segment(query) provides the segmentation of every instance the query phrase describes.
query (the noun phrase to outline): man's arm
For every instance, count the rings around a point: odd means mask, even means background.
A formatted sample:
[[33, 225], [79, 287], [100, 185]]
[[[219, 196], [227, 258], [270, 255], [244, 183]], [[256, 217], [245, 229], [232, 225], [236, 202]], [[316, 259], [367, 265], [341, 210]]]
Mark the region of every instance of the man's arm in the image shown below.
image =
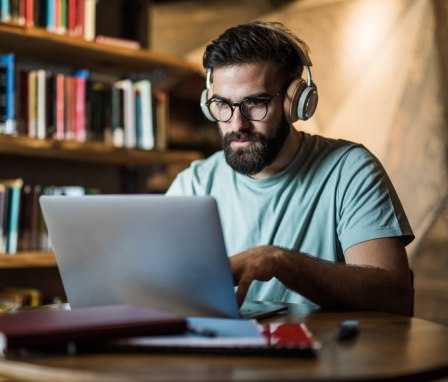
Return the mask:
[[412, 289], [410, 283], [410, 275], [406, 252], [402, 241], [397, 238], [383, 238], [367, 241], [353, 246], [345, 252], [346, 264], [338, 264], [325, 261], [300, 253], [273, 246], [261, 246], [240, 253], [230, 258], [232, 270], [235, 282], [238, 286], [237, 297], [241, 305], [253, 280], [267, 281], [274, 277], [290, 288], [325, 308], [335, 308], [385, 311], [407, 315], [411, 313], [412, 301]]

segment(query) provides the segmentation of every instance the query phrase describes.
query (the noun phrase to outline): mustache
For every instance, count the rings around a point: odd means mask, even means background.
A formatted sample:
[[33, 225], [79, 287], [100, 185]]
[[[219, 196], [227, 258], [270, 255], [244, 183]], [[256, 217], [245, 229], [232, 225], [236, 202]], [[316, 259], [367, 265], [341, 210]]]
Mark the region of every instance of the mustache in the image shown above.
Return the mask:
[[223, 138], [224, 142], [224, 143], [229, 144], [234, 141], [241, 141], [239, 140], [246, 141], [260, 142], [264, 141], [264, 137], [259, 133], [254, 133], [242, 131], [238, 131], [240, 132], [232, 132], [225, 134]]

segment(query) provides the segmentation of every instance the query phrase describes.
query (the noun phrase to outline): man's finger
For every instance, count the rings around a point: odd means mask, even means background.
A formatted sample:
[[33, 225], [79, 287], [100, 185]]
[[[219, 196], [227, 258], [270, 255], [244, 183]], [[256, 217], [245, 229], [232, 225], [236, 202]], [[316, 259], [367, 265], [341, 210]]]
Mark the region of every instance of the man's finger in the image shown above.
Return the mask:
[[243, 277], [238, 284], [238, 286], [236, 294], [237, 301], [239, 306], [241, 307], [247, 294], [249, 288], [252, 281], [251, 279], [245, 278]]

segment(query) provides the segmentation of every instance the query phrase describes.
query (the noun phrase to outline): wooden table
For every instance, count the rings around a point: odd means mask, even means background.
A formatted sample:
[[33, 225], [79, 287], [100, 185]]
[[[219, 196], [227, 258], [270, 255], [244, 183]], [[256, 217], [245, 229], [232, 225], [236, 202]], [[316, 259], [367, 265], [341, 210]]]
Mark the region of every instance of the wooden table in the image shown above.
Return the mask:
[[[30, 356], [0, 361], [0, 374], [5, 380], [42, 381], [192, 381], [298, 381], [305, 380], [318, 381], [337, 380], [341, 381], [354, 380], [428, 380], [448, 376], [448, 327], [420, 319], [382, 313], [368, 312], [341, 312], [314, 310], [298, 306], [291, 308], [289, 314], [277, 317], [270, 321], [297, 322], [304, 322], [322, 345], [315, 358], [300, 358], [208, 355], [152, 354], [99, 354]], [[357, 338], [343, 342], [337, 341], [335, 337], [338, 322], [349, 319], [360, 320], [360, 333]]]

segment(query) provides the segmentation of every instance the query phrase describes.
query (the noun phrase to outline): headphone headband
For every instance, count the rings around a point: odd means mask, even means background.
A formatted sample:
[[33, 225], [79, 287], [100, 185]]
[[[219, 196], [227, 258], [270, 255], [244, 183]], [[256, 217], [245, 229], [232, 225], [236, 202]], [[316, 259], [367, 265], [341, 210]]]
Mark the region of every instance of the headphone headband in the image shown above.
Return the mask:
[[308, 52], [306, 48], [301, 42], [294, 39], [287, 33], [280, 29], [275, 27], [268, 24], [264, 24], [255, 22], [251, 24], [253, 25], [270, 30], [281, 35], [287, 39], [290, 44], [296, 51], [300, 58], [301, 62], [304, 66], [312, 66], [312, 62], [309, 56]]

